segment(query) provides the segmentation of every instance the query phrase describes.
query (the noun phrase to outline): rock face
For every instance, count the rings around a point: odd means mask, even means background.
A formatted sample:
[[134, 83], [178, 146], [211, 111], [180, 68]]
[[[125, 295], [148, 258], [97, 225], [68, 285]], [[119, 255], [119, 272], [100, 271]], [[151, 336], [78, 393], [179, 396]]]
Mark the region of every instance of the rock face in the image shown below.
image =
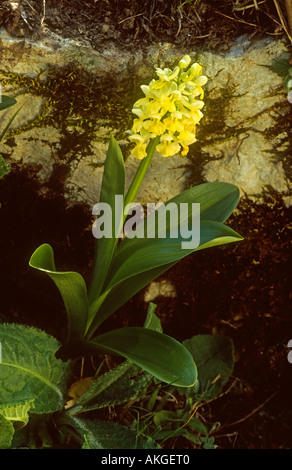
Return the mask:
[[[7, 94], [28, 86], [27, 91], [18, 97], [18, 104], [23, 106], [1, 146], [1, 151], [11, 168], [32, 166], [37, 170], [33, 173], [41, 183], [43, 193], [49, 194], [51, 181], [57, 182], [58, 191], [62, 191], [70, 206], [80, 201], [91, 208], [98, 200], [105, 157], [110, 133], [114, 135], [121, 145], [126, 160], [127, 182], [128, 186], [140, 161], [131, 156], [125, 132], [131, 125], [131, 106], [141, 94], [139, 86], [155, 77], [154, 66], [171, 66], [186, 53], [196, 60], [198, 51], [182, 51], [167, 43], [132, 52], [118, 49], [113, 45], [100, 52], [81, 44], [51, 35], [38, 43], [12, 38], [2, 29], [0, 42], [2, 91]], [[206, 181], [225, 181], [237, 184], [243, 193], [259, 198], [268, 188], [281, 193], [289, 205], [291, 186], [289, 163], [291, 159], [289, 114], [291, 105], [287, 102], [282, 80], [269, 68], [275, 59], [286, 53], [285, 41], [272, 39], [251, 42], [245, 37], [241, 37], [224, 55], [201, 50], [198, 58], [209, 80], [206, 86], [204, 116], [198, 129], [198, 142], [192, 146], [189, 155], [163, 158], [156, 153], [137, 198], [137, 202], [163, 202], [191, 185]], [[13, 107], [1, 114], [1, 129], [5, 124], [17, 108]]]
[[245, 38], [239, 38], [238, 43], [228, 51], [225, 57], [216, 57], [209, 54], [206, 58], [206, 71], [211, 80], [209, 86], [209, 99], [217, 101], [218, 97], [223, 103], [225, 94], [227, 103], [215, 119], [220, 119], [219, 125], [214, 126], [215, 132], [206, 136], [208, 143], [202, 142], [202, 150], [213, 157], [220, 157], [215, 161], [210, 161], [204, 168], [203, 172], [207, 180], [226, 180], [238, 185], [245, 194], [252, 195], [259, 195], [267, 186], [283, 194], [288, 194], [291, 187], [284, 169], [291, 155], [291, 150], [289, 146], [289, 107], [283, 95], [282, 83], [268, 67], [275, 58], [284, 52], [279, 42], [265, 40], [255, 43], [251, 43]]

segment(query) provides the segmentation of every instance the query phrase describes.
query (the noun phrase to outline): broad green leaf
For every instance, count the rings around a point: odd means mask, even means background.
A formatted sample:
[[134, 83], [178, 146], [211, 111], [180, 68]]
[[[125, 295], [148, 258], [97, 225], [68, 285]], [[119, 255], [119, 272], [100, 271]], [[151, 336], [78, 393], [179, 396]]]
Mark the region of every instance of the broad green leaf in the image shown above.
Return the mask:
[[[91, 300], [96, 297], [101, 290], [106, 276], [111, 264], [112, 259], [116, 246], [116, 240], [114, 232], [116, 226], [118, 233], [121, 231], [123, 219], [123, 206], [125, 182], [125, 170], [123, 157], [119, 145], [111, 135], [109, 146], [105, 163], [100, 196], [99, 203], [107, 203], [112, 209], [113, 233], [113, 238], [107, 238], [104, 237], [96, 240], [96, 247], [94, 269], [92, 283], [90, 288], [89, 297]], [[115, 212], [115, 199], [116, 195], [120, 197], [121, 206], [119, 211]]]
[[29, 419], [29, 417], [28, 413], [31, 408], [33, 408], [34, 404], [34, 400], [29, 400], [31, 401], [25, 401], [24, 403], [12, 404], [8, 404], [0, 405], [0, 415], [2, 415], [7, 419], [13, 422], [17, 423], [17, 428], [21, 427], [27, 424]]
[[[98, 326], [115, 311], [135, 294], [150, 282], [171, 267], [178, 261], [194, 250], [181, 250], [181, 243], [186, 240], [181, 237], [176, 240], [169, 237], [165, 239], [149, 239], [145, 236], [144, 238], [125, 238], [120, 245], [113, 265], [109, 274], [105, 291], [91, 303], [89, 310], [89, 320], [87, 328], [89, 336], [93, 334]], [[167, 202], [166, 206], [170, 203], [200, 203], [201, 226], [200, 235], [200, 245], [196, 250], [208, 248], [208, 247], [241, 240], [241, 236], [220, 224], [216, 225], [211, 222], [224, 222], [232, 212], [239, 200], [239, 191], [237, 187], [228, 183], [213, 182], [200, 185], [185, 191]], [[150, 225], [155, 224], [155, 216], [153, 212], [148, 218]], [[145, 234], [143, 228], [137, 228], [137, 233]], [[155, 255], [151, 248], [155, 246]], [[158, 251], [159, 257], [155, 258]]]
[[0, 104], [0, 111], [8, 108], [12, 106], [18, 102], [13, 98], [9, 96], [5, 95], [1, 95]]
[[70, 365], [56, 358], [55, 354], [60, 345], [56, 339], [42, 331], [35, 328], [29, 327], [19, 324], [0, 324], [0, 341], [2, 345], [2, 361], [0, 364], [0, 403], [1, 405], [27, 401], [33, 401], [34, 405], [33, 412], [38, 414], [43, 413], [49, 413], [62, 409], [64, 402], [64, 395], [66, 392], [66, 381], [70, 371]]
[[[200, 238], [200, 245], [201, 249], [206, 247], [201, 246], [206, 242], [206, 237], [210, 238], [208, 233], [209, 229], [207, 223], [212, 221], [223, 223], [229, 216], [237, 205], [239, 198], [239, 189], [234, 185], [227, 183], [214, 182], [200, 185], [185, 191], [171, 199], [165, 205], [165, 209], [171, 204], [179, 208], [180, 204], [188, 204], [190, 208], [192, 203], [200, 204], [200, 219], [201, 223]], [[139, 250], [145, 249], [153, 244], [160, 245], [161, 241], [166, 240], [176, 243], [181, 248], [182, 241], [187, 241], [183, 238], [179, 229], [180, 219], [174, 221], [171, 225], [170, 220], [166, 219], [166, 238], [160, 238], [158, 233], [157, 214], [163, 210], [162, 207], [148, 216], [145, 220], [145, 224], [141, 223], [136, 227], [135, 232], [136, 236], [132, 238], [130, 232], [120, 245], [111, 270], [108, 276], [107, 287], [115, 284], [113, 277], [116, 271], [131, 254], [134, 258]], [[151, 238], [147, 237], [147, 231], [155, 233], [155, 238]], [[191, 224], [192, 216], [192, 211], [190, 210], [188, 216], [188, 223]], [[173, 230], [178, 232], [178, 238], [171, 238]], [[156, 263], [156, 266], [167, 263]], [[162, 243], [162, 249], [166, 244]], [[236, 234], [239, 239], [243, 238]], [[180, 250], [185, 252], [188, 250]], [[151, 268], [155, 268], [154, 264]]]
[[241, 240], [243, 238], [230, 228], [220, 223], [203, 219], [200, 224], [200, 245], [196, 248], [182, 249], [182, 243], [186, 240], [179, 234], [177, 238], [170, 238], [169, 235], [165, 238], [141, 239], [136, 239], [140, 241], [136, 245], [135, 249], [131, 246], [122, 248], [117, 255], [111, 271], [111, 280], [108, 286], [108, 289], [128, 278], [163, 265], [176, 262], [191, 253], [205, 248]]
[[230, 228], [218, 222], [202, 220], [201, 224], [200, 246], [195, 249], [182, 249], [181, 244], [184, 239], [180, 238], [139, 239], [139, 248], [135, 251], [130, 247], [118, 252], [111, 273], [111, 281], [106, 292], [90, 306], [89, 313], [90, 325], [87, 330], [88, 336], [92, 335], [98, 326], [115, 311], [135, 294], [153, 280], [171, 267], [190, 253], [211, 247], [242, 240], [242, 237]]
[[88, 309], [87, 289], [84, 279], [79, 273], [73, 272], [60, 272], [56, 271], [54, 260], [54, 255], [52, 247], [48, 244], [43, 244], [32, 255], [29, 262], [30, 266], [46, 273], [54, 282], [59, 290], [65, 305], [68, 317], [68, 339], [72, 339], [82, 337], [84, 333], [87, 319]]
[[151, 439], [143, 436], [139, 436], [138, 433], [120, 424], [108, 421], [106, 422], [97, 420], [93, 421], [81, 419], [68, 415], [63, 420], [63, 422], [77, 431], [80, 436], [80, 440], [84, 443], [83, 448], [98, 449], [157, 449], [158, 445]]
[[233, 344], [230, 338], [218, 335], [197, 335], [182, 342], [190, 352], [197, 365], [198, 375], [199, 389], [192, 393], [196, 398], [196, 399], [207, 400], [217, 397], [221, 392], [224, 385], [232, 373], [234, 364]]
[[65, 358], [70, 357], [74, 358], [88, 354], [101, 353], [99, 352], [121, 355], [148, 372], [155, 377], [164, 382], [183, 387], [191, 387], [196, 382], [197, 376], [196, 366], [190, 353], [184, 346], [173, 338], [164, 334], [144, 328], [134, 327], [129, 327], [111, 331], [97, 337], [90, 341], [82, 340], [71, 341], [62, 347], [58, 353], [59, 357]]
[[4, 158], [3, 158], [1, 154], [0, 157], [0, 179], [4, 176], [9, 173], [9, 170], [6, 165]]
[[0, 413], [0, 449], [6, 449], [10, 447], [14, 433], [14, 429], [13, 424], [2, 415]]
[[[240, 194], [238, 187], [230, 183], [214, 182], [209, 183], [205, 183], [188, 189], [179, 194], [167, 201], [164, 206], [166, 210], [168, 206], [176, 204], [178, 208], [182, 204], [186, 204], [190, 205], [193, 203], [200, 204], [200, 220], [211, 220], [223, 223], [226, 221], [238, 203]], [[163, 208], [159, 208], [147, 216], [147, 222], [148, 232], [155, 231], [157, 234], [157, 213], [163, 210]], [[120, 246], [119, 251], [125, 248], [129, 245], [134, 246], [139, 242], [139, 238], [130, 238], [131, 234], [130, 233]], [[135, 229], [136, 236], [145, 239], [147, 233], [146, 224], [143, 228], [143, 224], [139, 224]], [[171, 221], [167, 220], [166, 229], [169, 230]], [[189, 215], [191, 220], [191, 210]]]
[[153, 377], [134, 364], [128, 361], [126, 361], [115, 368], [95, 379], [92, 383], [88, 391], [79, 398], [72, 409], [68, 412], [75, 415], [75, 414], [117, 404], [125, 403], [142, 392], [153, 379]]

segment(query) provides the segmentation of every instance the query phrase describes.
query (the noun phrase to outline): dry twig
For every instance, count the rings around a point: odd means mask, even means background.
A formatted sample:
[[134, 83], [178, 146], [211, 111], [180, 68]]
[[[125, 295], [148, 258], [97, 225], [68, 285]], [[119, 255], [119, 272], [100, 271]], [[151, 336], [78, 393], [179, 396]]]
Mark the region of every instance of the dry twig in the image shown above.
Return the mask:
[[[280, 20], [282, 27], [287, 35], [291, 43], [292, 43], [292, 35], [290, 32], [284, 16], [283, 14], [280, 6], [278, 0], [274, 0], [274, 3]], [[292, 14], [292, 9], [291, 0], [287, 0], [289, 1], [286, 1], [287, 15], [289, 10], [289, 15]], [[290, 22], [292, 20], [292, 16], [288, 16]], [[288, 10], [287, 6], [289, 3], [290, 7]]]
[[285, 0], [285, 4], [287, 15], [288, 24], [290, 32], [291, 35], [292, 33], [292, 1], [290, 0]]

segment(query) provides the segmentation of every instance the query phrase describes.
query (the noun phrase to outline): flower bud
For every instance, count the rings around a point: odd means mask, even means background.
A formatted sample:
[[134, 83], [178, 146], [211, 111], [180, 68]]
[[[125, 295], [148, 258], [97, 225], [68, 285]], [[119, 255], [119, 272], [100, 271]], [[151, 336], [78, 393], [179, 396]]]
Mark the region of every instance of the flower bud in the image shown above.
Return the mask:
[[180, 69], [184, 69], [186, 68], [190, 65], [191, 61], [191, 59], [189, 55], [185, 55], [179, 62], [179, 67]]

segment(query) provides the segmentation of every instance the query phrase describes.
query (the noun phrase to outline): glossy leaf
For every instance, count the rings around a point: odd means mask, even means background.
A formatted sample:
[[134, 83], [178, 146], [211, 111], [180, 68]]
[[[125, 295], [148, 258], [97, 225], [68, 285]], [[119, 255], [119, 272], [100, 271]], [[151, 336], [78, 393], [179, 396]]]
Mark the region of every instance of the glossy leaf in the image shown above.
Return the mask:
[[[121, 250], [116, 257], [111, 273], [111, 280], [107, 291], [102, 298], [97, 300], [96, 304], [92, 304], [89, 311], [89, 319], [92, 319], [90, 326], [87, 331], [87, 335], [92, 335], [97, 327], [117, 309], [137, 292], [180, 260], [192, 252], [215, 246], [242, 240], [242, 237], [230, 228], [218, 222], [202, 220], [201, 226], [200, 246], [195, 249], [182, 249], [181, 244], [184, 239], [180, 237], [176, 239], [171, 238], [147, 239], [137, 239], [142, 243], [136, 243], [139, 248], [136, 252], [132, 247]], [[94, 316], [98, 308], [99, 308], [98, 314]]]
[[[189, 204], [195, 203], [200, 204], [200, 220], [211, 220], [223, 223], [227, 220], [238, 203], [240, 194], [238, 187], [229, 183], [213, 182], [211, 183], [205, 183], [188, 189], [179, 194], [167, 201], [164, 205], [166, 209], [170, 204], [174, 204], [178, 206], [183, 203], [191, 205]], [[131, 238], [129, 234], [120, 246], [119, 250], [123, 249], [127, 246], [131, 245], [133, 246], [140, 242], [140, 238]], [[152, 212], [147, 218], [147, 227], [153, 229], [156, 225], [156, 213], [162, 209], [158, 209], [158, 211]], [[142, 239], [146, 239], [146, 226], [144, 229], [142, 224], [134, 230], [138, 237], [140, 234]], [[166, 229], [168, 230], [170, 226], [169, 220], [167, 222]], [[191, 212], [190, 215], [189, 219], [191, 219]]]
[[155, 331], [144, 328], [134, 327], [130, 327], [111, 331], [97, 337], [90, 341], [80, 340], [72, 341], [63, 346], [58, 353], [58, 356], [65, 359], [69, 357], [73, 358], [85, 355], [103, 352], [104, 353], [121, 355], [142, 368], [158, 379], [164, 382], [183, 387], [190, 387], [195, 383], [197, 376], [197, 369], [192, 357], [188, 350], [180, 343], [171, 337]]
[[[107, 285], [100, 297], [92, 300], [89, 311], [89, 319], [87, 330], [90, 336], [99, 325], [130, 298], [150, 282], [168, 269], [180, 259], [188, 254], [186, 250], [181, 250], [181, 255], [175, 262], [168, 258], [168, 248], [169, 244], [175, 245], [175, 239], [167, 239], [164, 244], [162, 240], [149, 239], [145, 236], [144, 238], [125, 238], [120, 245], [112, 268], [107, 280]], [[165, 206], [171, 203], [179, 204], [184, 203], [200, 203], [201, 233], [201, 241], [199, 249], [203, 249], [215, 245], [241, 240], [240, 236], [234, 232], [232, 237], [227, 239], [221, 236], [215, 240], [213, 244], [208, 240], [209, 244], [205, 244], [208, 233], [204, 234], [204, 224], [207, 229], [205, 220], [210, 221], [223, 222], [227, 219], [237, 205], [239, 198], [239, 190], [234, 184], [215, 182], [213, 183], [206, 183], [187, 190], [168, 201]], [[150, 252], [150, 260], [145, 258], [154, 245], [162, 247], [159, 263], [154, 260], [154, 265], [150, 266], [150, 261], [153, 257]], [[126, 274], [123, 280], [117, 277], [117, 271], [121, 270], [125, 272], [131, 263], [128, 257], [139, 259], [139, 266], [134, 262], [134, 271]], [[147, 224], [156, 226], [155, 212], [147, 217]], [[143, 234], [146, 229], [142, 227], [137, 227], [136, 231]], [[176, 248], [181, 245], [182, 238], [177, 240]], [[144, 262], [144, 268], [140, 267]], [[131, 278], [131, 282], [126, 280]], [[169, 229], [169, 223], [166, 228]], [[122, 266], [125, 261], [126, 265]]]
[[[112, 209], [112, 216], [113, 228], [119, 225], [122, 229], [123, 215], [123, 202], [125, 183], [125, 170], [123, 157], [119, 146], [113, 137], [111, 136], [105, 163], [99, 202], [108, 204]], [[112, 238], [106, 238], [104, 237], [96, 240], [96, 247], [93, 279], [90, 289], [89, 298], [91, 299], [95, 298], [101, 290], [106, 276], [112, 260], [116, 245], [116, 239], [114, 235]], [[121, 212], [116, 214], [115, 209], [115, 195], [122, 196]]]
[[182, 243], [186, 240], [179, 235], [177, 238], [169, 238], [169, 235], [165, 238], [139, 239], [140, 243], [136, 244], [135, 251], [132, 245], [123, 249], [117, 254], [111, 273], [111, 280], [108, 287], [109, 288], [128, 278], [145, 271], [147, 271], [163, 265], [176, 262], [183, 258], [194, 251], [200, 250], [209, 247], [241, 240], [243, 238], [230, 228], [220, 223], [207, 220], [201, 220], [200, 243], [198, 248], [182, 249]]
[[82, 337], [85, 331], [88, 311], [88, 304], [86, 284], [83, 278], [79, 273], [73, 272], [60, 272], [56, 271], [54, 260], [54, 255], [52, 247], [48, 244], [43, 244], [34, 252], [30, 259], [30, 266], [46, 273], [54, 282], [59, 290], [65, 305], [68, 317], [68, 338], [70, 339]]

